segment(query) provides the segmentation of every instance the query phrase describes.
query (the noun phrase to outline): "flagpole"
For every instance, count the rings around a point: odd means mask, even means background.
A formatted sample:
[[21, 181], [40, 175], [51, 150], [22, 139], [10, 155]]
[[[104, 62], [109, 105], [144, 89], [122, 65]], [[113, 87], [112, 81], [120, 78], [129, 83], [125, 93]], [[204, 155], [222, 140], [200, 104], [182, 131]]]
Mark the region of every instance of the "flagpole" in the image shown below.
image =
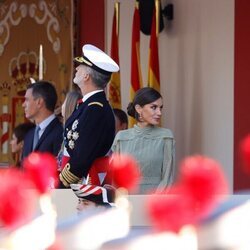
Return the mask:
[[116, 31], [117, 37], [119, 37], [119, 33], [120, 19], [120, 2], [116, 2], [115, 4], [116, 18], [116, 25], [117, 23], [116, 27]]
[[39, 80], [43, 80], [43, 48], [41, 44], [40, 43], [39, 54]]
[[156, 37], [158, 37], [159, 31], [159, 20], [160, 22], [159, 18], [160, 14], [159, 16], [160, 12], [159, 13], [160, 9], [160, 5], [159, 0], [156, 0], [155, 4], [156, 12]]

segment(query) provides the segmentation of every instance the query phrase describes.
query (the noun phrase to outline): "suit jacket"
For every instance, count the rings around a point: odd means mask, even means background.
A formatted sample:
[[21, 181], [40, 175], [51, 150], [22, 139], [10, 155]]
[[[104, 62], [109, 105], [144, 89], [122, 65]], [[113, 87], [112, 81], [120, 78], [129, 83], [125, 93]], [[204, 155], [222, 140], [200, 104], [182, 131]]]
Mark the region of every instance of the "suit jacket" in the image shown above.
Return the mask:
[[60, 178], [61, 182], [59, 187], [63, 188], [62, 182], [65, 181], [69, 184], [74, 183], [87, 176], [90, 168], [95, 159], [106, 155], [109, 151], [113, 142], [115, 134], [115, 118], [111, 107], [106, 98], [105, 92], [98, 92], [90, 97], [76, 109], [66, 122], [64, 133], [64, 143], [70, 157], [68, 163], [61, 173]]
[[56, 156], [60, 150], [63, 139], [63, 127], [61, 123], [58, 118], [54, 118], [49, 124], [45, 129], [45, 130], [39, 140], [34, 150], [32, 149], [33, 147], [33, 140], [34, 136], [35, 128], [31, 129], [25, 137], [24, 142], [23, 152], [22, 155], [23, 155], [22, 159], [23, 159], [28, 156], [31, 152], [35, 151], [44, 152], [48, 152]]

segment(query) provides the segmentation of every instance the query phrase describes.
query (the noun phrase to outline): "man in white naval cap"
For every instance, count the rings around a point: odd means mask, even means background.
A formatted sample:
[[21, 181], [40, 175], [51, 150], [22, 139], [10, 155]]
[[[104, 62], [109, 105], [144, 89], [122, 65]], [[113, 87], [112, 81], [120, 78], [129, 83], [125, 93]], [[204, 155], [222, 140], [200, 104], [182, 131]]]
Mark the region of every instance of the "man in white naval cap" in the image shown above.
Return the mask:
[[87, 44], [83, 46], [82, 51], [83, 52], [82, 56], [74, 58], [74, 61], [78, 64], [73, 82], [78, 85], [81, 90], [83, 97], [82, 102], [67, 121], [65, 125], [64, 136], [64, 143], [65, 145], [64, 154], [68, 155], [68, 161], [59, 176], [59, 188], [70, 188], [70, 184], [81, 182], [81, 180], [87, 177], [91, 166], [95, 159], [105, 156], [109, 151], [115, 135], [115, 120], [112, 109], [107, 100], [104, 90], [109, 81], [113, 72], [119, 71], [119, 66], [106, 54], [95, 46]]

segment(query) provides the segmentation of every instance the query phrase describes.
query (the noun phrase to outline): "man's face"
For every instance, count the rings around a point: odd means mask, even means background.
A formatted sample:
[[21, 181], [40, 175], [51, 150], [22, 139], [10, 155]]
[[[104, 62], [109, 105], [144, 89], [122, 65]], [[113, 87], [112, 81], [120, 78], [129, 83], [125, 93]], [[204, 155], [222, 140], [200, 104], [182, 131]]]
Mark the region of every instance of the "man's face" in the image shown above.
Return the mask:
[[41, 98], [34, 98], [32, 92], [34, 90], [30, 89], [27, 89], [25, 96], [25, 100], [22, 105], [23, 106], [26, 118], [30, 120], [35, 121], [38, 114], [39, 113], [40, 101]]
[[75, 78], [74, 76], [73, 82], [79, 86], [82, 84], [83, 84], [85, 72], [85, 68], [87, 68], [83, 65], [80, 65], [76, 67]]
[[85, 199], [78, 199], [78, 203], [76, 208], [78, 213], [79, 214], [84, 211], [88, 210], [89, 209], [93, 209], [97, 207], [96, 203], [93, 202]]

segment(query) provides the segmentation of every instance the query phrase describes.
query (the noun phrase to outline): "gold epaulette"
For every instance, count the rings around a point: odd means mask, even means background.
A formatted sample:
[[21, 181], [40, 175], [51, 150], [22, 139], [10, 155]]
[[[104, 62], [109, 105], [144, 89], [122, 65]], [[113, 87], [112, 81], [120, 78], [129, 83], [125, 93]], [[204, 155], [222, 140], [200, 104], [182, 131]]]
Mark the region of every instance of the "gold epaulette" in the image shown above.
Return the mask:
[[102, 107], [103, 107], [103, 104], [99, 102], [92, 102], [87, 105], [89, 106], [94, 105], [98, 105]]
[[76, 183], [81, 179], [75, 175], [74, 174], [70, 172], [70, 165], [68, 162], [60, 174], [59, 177], [61, 181], [64, 185], [65, 187], [69, 187], [71, 183]]

